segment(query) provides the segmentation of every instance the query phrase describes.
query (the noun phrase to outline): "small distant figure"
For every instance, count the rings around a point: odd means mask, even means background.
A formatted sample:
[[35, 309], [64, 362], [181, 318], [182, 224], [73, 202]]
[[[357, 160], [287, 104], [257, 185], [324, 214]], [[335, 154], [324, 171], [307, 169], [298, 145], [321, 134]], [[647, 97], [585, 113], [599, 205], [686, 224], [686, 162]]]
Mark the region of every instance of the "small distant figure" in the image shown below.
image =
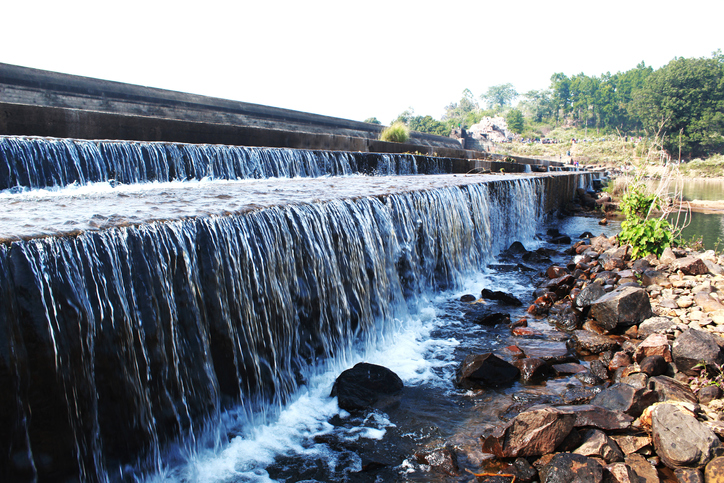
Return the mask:
[[575, 167], [577, 168], [579, 167], [579, 163], [576, 159], [575, 163]]

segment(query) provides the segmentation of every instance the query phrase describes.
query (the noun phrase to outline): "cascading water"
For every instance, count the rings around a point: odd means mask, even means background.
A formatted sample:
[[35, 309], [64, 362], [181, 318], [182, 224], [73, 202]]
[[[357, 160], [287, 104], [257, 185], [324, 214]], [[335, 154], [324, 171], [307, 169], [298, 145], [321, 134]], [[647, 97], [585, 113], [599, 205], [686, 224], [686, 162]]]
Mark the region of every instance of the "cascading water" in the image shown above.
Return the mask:
[[196, 448], [208, 443], [200, 435], [217, 434], [213, 444], [224, 446], [218, 435], [219, 423], [233, 413], [243, 413], [241, 433], [271, 420], [322, 372], [323, 365], [353, 359], [361, 347], [372, 348], [399, 328], [424, 291], [460, 286], [465, 275], [482, 269], [491, 258], [514, 240], [531, 239], [543, 212], [545, 190], [554, 178], [490, 179], [485, 182], [424, 191], [271, 207], [250, 212], [112, 228], [62, 237], [32, 238], [0, 246], [0, 278], [3, 304], [0, 310], [0, 384], [9, 389], [0, 394], [3, 454], [9, 455], [0, 472], [12, 481], [47, 481], [79, 474], [82, 481], [124, 481], [146, 471], [165, 471], [170, 444], [181, 441], [181, 447]]
[[231, 180], [242, 179], [280, 178], [334, 176], [356, 174], [390, 175], [450, 173], [452, 164], [451, 159], [405, 154], [384, 154], [297, 150], [274, 148], [254, 148], [218, 145], [197, 145], [150, 142], [87, 141], [82, 140], [16, 137], [0, 137], [0, 191], [10, 189], [37, 189], [95, 182], [137, 183], [210, 178]]

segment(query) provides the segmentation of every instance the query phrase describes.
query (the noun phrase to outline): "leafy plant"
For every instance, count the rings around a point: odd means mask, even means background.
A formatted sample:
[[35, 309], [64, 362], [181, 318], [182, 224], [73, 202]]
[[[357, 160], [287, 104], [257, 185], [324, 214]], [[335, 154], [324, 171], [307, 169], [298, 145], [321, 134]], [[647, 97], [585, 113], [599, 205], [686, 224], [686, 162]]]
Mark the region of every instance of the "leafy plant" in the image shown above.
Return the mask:
[[699, 375], [690, 378], [690, 386], [696, 394], [701, 388], [714, 385], [724, 389], [724, 369], [720, 364], [715, 364], [713, 369], [703, 362], [700, 362], [692, 368], [699, 370]]
[[408, 127], [404, 124], [400, 122], [397, 122], [384, 129], [380, 134], [380, 140], [384, 141], [391, 142], [403, 143], [408, 141], [410, 136], [410, 131]]

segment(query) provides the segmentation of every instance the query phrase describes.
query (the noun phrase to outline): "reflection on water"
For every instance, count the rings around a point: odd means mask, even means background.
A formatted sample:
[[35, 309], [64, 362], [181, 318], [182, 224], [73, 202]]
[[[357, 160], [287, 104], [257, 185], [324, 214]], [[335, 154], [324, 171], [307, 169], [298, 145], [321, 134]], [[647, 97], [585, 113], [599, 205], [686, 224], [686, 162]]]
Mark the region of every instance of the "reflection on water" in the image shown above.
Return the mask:
[[[691, 221], [687, 227], [682, 231], [682, 237], [686, 239], [697, 238], [701, 237], [706, 249], [718, 249], [718, 241], [724, 239], [724, 216], [720, 214], [713, 214], [692, 212], [691, 215]], [[683, 183], [683, 195], [685, 200], [724, 200], [724, 182], [720, 179], [707, 179], [697, 178], [695, 179], [685, 179]]]

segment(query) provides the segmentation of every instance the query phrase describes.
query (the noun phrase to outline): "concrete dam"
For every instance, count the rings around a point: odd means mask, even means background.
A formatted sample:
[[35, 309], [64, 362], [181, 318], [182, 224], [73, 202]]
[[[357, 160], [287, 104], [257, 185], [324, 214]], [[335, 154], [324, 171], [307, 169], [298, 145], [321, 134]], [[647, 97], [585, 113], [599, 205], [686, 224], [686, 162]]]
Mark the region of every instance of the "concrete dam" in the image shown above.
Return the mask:
[[[364, 481], [361, 447], [406, 424], [379, 413], [359, 419], [340, 410], [329, 394], [330, 378], [358, 360], [395, 360], [418, 406], [428, 385], [445, 394], [456, 338], [437, 294], [463, 290], [478, 276], [488, 284], [511, 284], [512, 290], [528, 290], [514, 267], [503, 280], [496, 258], [516, 240], [533, 245], [548, 216], [573, 198], [576, 188], [588, 185], [590, 174], [583, 172], [472, 174], [486, 161], [455, 147], [455, 140], [414, 134], [416, 155], [404, 146], [382, 151], [374, 125], [0, 65], [0, 361], [0, 478], [4, 481], [262, 481], [313, 478], [329, 481]], [[437, 436], [418, 426], [396, 445], [420, 444]], [[480, 344], [504, 344], [502, 331], [479, 335]]]

